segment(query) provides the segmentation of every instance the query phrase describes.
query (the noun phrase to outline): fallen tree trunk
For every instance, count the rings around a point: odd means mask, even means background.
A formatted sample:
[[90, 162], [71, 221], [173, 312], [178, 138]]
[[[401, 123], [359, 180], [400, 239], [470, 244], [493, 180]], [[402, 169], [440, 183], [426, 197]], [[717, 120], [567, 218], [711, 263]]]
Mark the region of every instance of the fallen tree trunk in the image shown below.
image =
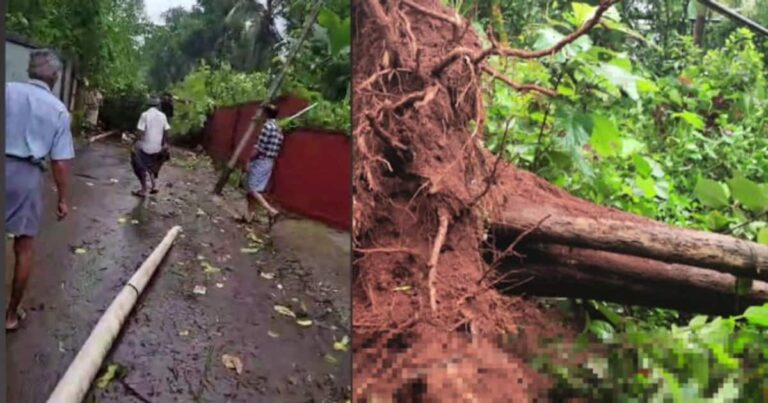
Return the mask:
[[524, 231], [536, 228], [529, 236], [536, 239], [550, 241], [569, 245], [644, 257], [670, 263], [677, 263], [711, 269], [746, 278], [768, 280], [768, 246], [762, 245], [723, 235], [685, 229], [659, 224], [648, 225], [643, 223], [611, 219], [595, 218], [559, 213], [551, 213], [538, 206], [516, 206], [515, 210], [502, 213], [500, 217], [492, 226], [492, 231], [502, 236], [516, 236]]
[[768, 283], [754, 280], [750, 289], [739, 295], [736, 290], [736, 276], [696, 267], [666, 263], [638, 257], [593, 250], [537, 243], [522, 246], [521, 251], [526, 255], [525, 259], [507, 258], [498, 269], [508, 277], [496, 287], [503, 290], [509, 287], [511, 292], [538, 296], [594, 299], [624, 304], [666, 308], [699, 313], [725, 315], [737, 313], [747, 306], [768, 302]]

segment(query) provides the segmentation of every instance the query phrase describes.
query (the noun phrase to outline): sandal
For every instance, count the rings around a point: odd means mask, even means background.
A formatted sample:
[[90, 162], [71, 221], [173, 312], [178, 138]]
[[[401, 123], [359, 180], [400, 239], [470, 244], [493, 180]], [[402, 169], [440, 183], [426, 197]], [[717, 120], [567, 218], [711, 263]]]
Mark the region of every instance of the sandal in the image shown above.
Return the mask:
[[159, 193], [159, 190], [157, 189], [152, 189], [151, 191], [150, 189], [150, 194], [154, 195]]
[[271, 229], [276, 222], [282, 217], [282, 213], [278, 212], [274, 214], [270, 214], [268, 220], [268, 227]]
[[234, 218], [236, 222], [244, 224], [249, 224], [252, 222], [252, 218], [248, 219], [250, 218], [246, 215], [242, 215], [238, 217], [232, 217]]
[[145, 193], [141, 191], [133, 191], [130, 193], [134, 196], [142, 198], [146, 197], [146, 193]]
[[17, 330], [21, 327], [21, 322], [27, 317], [26, 313], [23, 309], [19, 308], [17, 311], [18, 318], [16, 322], [12, 324], [10, 324], [6, 323], [6, 331], [12, 332]]

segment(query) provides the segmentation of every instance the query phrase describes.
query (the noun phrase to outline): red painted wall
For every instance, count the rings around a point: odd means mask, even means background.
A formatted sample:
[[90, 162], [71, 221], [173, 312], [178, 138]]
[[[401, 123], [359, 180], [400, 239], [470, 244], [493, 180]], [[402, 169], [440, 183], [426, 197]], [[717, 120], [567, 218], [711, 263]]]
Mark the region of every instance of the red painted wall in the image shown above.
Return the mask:
[[349, 231], [351, 227], [352, 197], [351, 182], [351, 147], [350, 138], [343, 133], [304, 129], [297, 129], [286, 135], [282, 152], [277, 160], [270, 187], [269, 194], [282, 206], [288, 209], [338, 228]]
[[[351, 145], [350, 138], [342, 132], [311, 129], [297, 129], [285, 134], [284, 145], [275, 167], [268, 191], [269, 196], [285, 209], [347, 231], [351, 228]], [[240, 140], [244, 135], [260, 103], [251, 103], [216, 110], [206, 124], [203, 144], [210, 156], [216, 160], [226, 162], [231, 156]], [[293, 97], [285, 97], [277, 100], [276, 104], [280, 110], [279, 117], [289, 117], [310, 105], [305, 100]], [[242, 155], [239, 162], [240, 168], [245, 169], [248, 156]], [[251, 150], [258, 136], [253, 136], [246, 149]]]

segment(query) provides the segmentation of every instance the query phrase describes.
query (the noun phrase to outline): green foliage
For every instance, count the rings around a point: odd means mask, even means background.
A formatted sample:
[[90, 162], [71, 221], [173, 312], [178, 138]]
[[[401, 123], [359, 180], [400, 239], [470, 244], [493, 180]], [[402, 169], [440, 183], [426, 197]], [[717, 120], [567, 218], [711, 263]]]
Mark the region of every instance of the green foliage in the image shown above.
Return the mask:
[[179, 100], [175, 105], [174, 124], [172, 130], [173, 135], [182, 135], [202, 129], [209, 115], [215, 108], [262, 100], [266, 97], [268, 84], [267, 76], [262, 72], [244, 73], [233, 71], [230, 65], [224, 64], [216, 69], [202, 62], [198, 68], [186, 76], [184, 80], [173, 87], [172, 92]]
[[351, 115], [350, 96], [345, 97], [342, 101], [334, 102], [324, 99], [320, 93], [311, 91], [296, 83], [287, 85], [287, 92], [306, 99], [310, 102], [311, 109], [295, 119], [289, 121], [285, 121], [282, 125], [285, 129], [290, 129], [300, 127], [309, 128], [313, 128], [344, 131], [347, 135], [351, 133]]
[[265, 71], [270, 68], [281, 38], [277, 29], [277, 23], [283, 11], [282, 5], [293, 2], [275, 2], [279, 7], [268, 8], [261, 2], [246, 0], [225, 0], [221, 1], [199, 0], [193, 9], [175, 8], [167, 11], [164, 16], [165, 22], [164, 26], [153, 26], [148, 36], [143, 53], [146, 68], [144, 72], [151, 88], [156, 91], [164, 90], [181, 80], [202, 62], [212, 65], [223, 63], [230, 65], [232, 69], [241, 72]]
[[[191, 11], [175, 10], [166, 15], [167, 26], [156, 27], [148, 44], [148, 54], [157, 55], [148, 72], [148, 78], [153, 88], [162, 88], [169, 83], [178, 80], [170, 89], [182, 101], [177, 103], [173, 133], [178, 134], [193, 132], [202, 128], [208, 116], [215, 108], [255, 101], [263, 101], [273, 78], [279, 70], [286, 70], [282, 91], [305, 98], [315, 105], [311, 110], [296, 119], [283, 123], [286, 128], [301, 126], [349, 131], [350, 121], [349, 85], [350, 73], [350, 19], [348, 11], [340, 2], [330, 1], [321, 12], [310, 37], [300, 48], [294, 61], [289, 65], [284, 57], [299, 35], [311, 2], [276, 2], [273, 9], [249, 8], [241, 1], [219, 3], [200, 1], [199, 7]], [[243, 30], [242, 24], [255, 18], [265, 24], [272, 24], [278, 18], [284, 18], [287, 27], [286, 36], [273, 44], [269, 60], [263, 59], [261, 64], [249, 64], [236, 60], [234, 54], [220, 47], [230, 39], [211, 39], [233, 30]], [[216, 18], [221, 18], [226, 22], [223, 33], [214, 30], [221, 28], [208, 25], [216, 23]], [[194, 68], [190, 63], [197, 63]]]
[[[217, 108], [265, 100], [270, 82], [266, 74], [261, 72], [245, 73], [235, 71], [227, 64], [215, 67], [202, 63], [198, 68], [186, 76], [184, 80], [173, 87], [172, 91], [179, 100], [175, 105], [175, 115], [172, 131], [173, 135], [182, 135], [202, 129], [209, 115]], [[298, 118], [285, 123], [286, 129], [299, 126], [349, 131], [350, 123], [350, 114], [349, 97], [339, 102], [332, 102], [323, 98], [321, 94], [307, 89], [302, 83], [288, 82], [283, 84], [283, 93], [296, 95], [317, 104], [314, 108]]]
[[587, 354], [586, 361], [553, 362], [545, 359], [537, 362], [539, 369], [555, 376], [557, 384], [551, 393], [561, 399], [579, 397], [597, 401], [628, 401], [633, 402], [656, 401], [683, 402], [712, 401], [761, 401], [768, 383], [768, 304], [749, 308], [743, 315], [727, 318], [694, 317], [687, 326], [666, 328], [642, 326], [636, 322], [624, 321], [617, 325], [601, 321], [591, 321], [579, 342], [580, 349], [587, 348], [592, 336], [606, 345], [602, 355]]
[[[201, 62], [211, 65], [227, 64], [234, 71], [243, 73], [262, 72], [271, 76], [280, 70], [287, 69], [293, 81], [298, 81], [310, 90], [319, 92], [329, 101], [342, 101], [348, 91], [350, 74], [350, 50], [351, 20], [349, 14], [349, 3], [336, 0], [326, 2], [309, 39], [301, 47], [297, 58], [290, 67], [285, 64], [285, 57], [299, 36], [313, 3], [305, 1], [274, 1], [262, 3], [250, 0], [231, 0], [221, 1], [200, 0], [192, 10], [172, 9], [165, 14], [165, 25], [152, 27], [143, 52], [147, 65], [144, 73], [151, 88], [156, 91], [164, 90], [174, 85], [196, 70]], [[277, 29], [280, 24], [285, 30]]]
[[143, 2], [135, 0], [97, 0], [93, 1], [79, 0], [10, 0], [7, 11], [8, 30], [60, 51], [72, 61], [77, 63], [80, 76], [87, 78], [91, 85], [107, 93], [117, 92], [136, 89], [142, 86], [139, 73], [140, 69], [140, 52], [136, 38], [145, 32], [146, 23], [143, 19]]
[[[649, 0], [648, 10], [666, 10], [672, 13], [653, 23], [638, 18], [643, 8], [632, 2], [611, 14], [609, 20], [555, 55], [538, 60], [489, 60], [496, 69], [517, 82], [538, 84], [555, 89], [561, 95], [554, 99], [533, 93], [518, 93], [499, 81], [488, 81], [486, 131], [488, 148], [579, 196], [594, 202], [683, 227], [720, 232], [768, 244], [768, 87], [763, 54], [755, 44], [755, 36], [744, 29], [732, 30], [722, 46], [705, 49], [694, 47], [690, 38], [680, 35], [690, 30], [673, 28], [672, 15], [684, 16], [684, 7], [677, 8]], [[587, 366], [543, 362], [541, 368], [558, 378], [560, 398], [579, 396], [598, 401], [702, 401], [707, 398], [723, 401], [735, 396], [745, 401], [761, 401], [768, 376], [768, 334], [764, 322], [768, 307], [752, 308], [739, 318], [696, 318], [689, 326], [675, 327], [679, 317], [676, 312], [653, 309], [633, 309], [631, 316], [623, 307], [600, 303], [599, 310], [609, 321], [590, 321], [586, 329], [592, 337], [586, 345]], [[510, 29], [510, 47], [548, 48], [589, 18], [593, 5], [552, 1], [541, 14], [546, 18], [531, 16], [523, 25]], [[738, 292], [743, 292], [752, 282], [738, 279]], [[667, 27], [666, 32], [652, 32], [647, 24]], [[480, 26], [499, 22], [481, 15]], [[506, 124], [510, 127], [508, 143], [501, 144]], [[510, 21], [521, 17], [505, 14]]]
[[[283, 58], [278, 58], [275, 69], [286, 69], [289, 73], [291, 80], [301, 84], [309, 90], [321, 94], [324, 99], [333, 102], [343, 101], [348, 95], [350, 91], [351, 69], [350, 51], [351, 47], [351, 18], [325, 7], [320, 13], [317, 21], [309, 38], [301, 48], [295, 60], [289, 67]], [[302, 28], [298, 27], [291, 34], [298, 37], [298, 31]]]

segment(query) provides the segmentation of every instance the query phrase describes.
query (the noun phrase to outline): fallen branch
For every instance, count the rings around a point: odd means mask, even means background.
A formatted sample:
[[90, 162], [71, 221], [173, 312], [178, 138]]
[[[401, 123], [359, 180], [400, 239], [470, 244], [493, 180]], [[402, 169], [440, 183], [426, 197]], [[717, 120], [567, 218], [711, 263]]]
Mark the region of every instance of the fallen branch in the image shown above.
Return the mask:
[[118, 133], [118, 131], [114, 130], [106, 132], [94, 136], [89, 139], [89, 143], [92, 143], [112, 135]]

